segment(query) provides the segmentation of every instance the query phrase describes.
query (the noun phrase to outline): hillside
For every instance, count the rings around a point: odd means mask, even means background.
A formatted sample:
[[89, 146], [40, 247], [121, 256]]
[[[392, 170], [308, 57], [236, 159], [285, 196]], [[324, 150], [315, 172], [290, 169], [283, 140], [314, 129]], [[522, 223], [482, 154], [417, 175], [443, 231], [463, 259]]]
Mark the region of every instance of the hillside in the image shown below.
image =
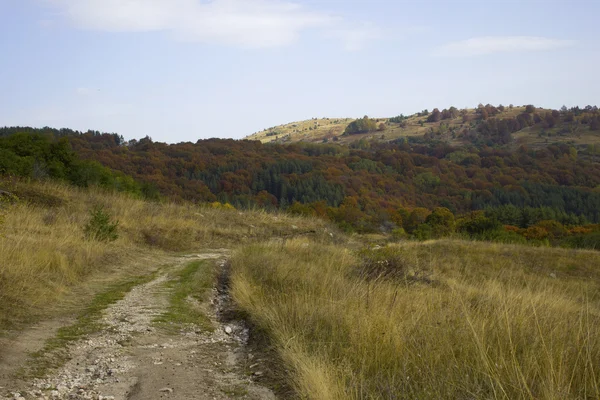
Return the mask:
[[[0, 137], [0, 346], [0, 400], [19, 398], [154, 398], [157, 393], [194, 399], [215, 398], [342, 400], [372, 398], [504, 398], [575, 399], [600, 397], [600, 330], [600, 252], [600, 238], [600, 202], [600, 166], [568, 145], [551, 145], [544, 149], [508, 151], [486, 147], [466, 151], [446, 145], [375, 143], [356, 149], [320, 144], [263, 145], [255, 141], [212, 140], [169, 145], [146, 139], [124, 144], [118, 135], [12, 128]], [[333, 223], [350, 232], [373, 233], [348, 236], [338, 231]]]
[[[5, 179], [0, 182], [5, 199], [9, 190], [14, 196], [0, 207], [4, 219], [0, 224], [0, 398], [117, 398], [146, 399], [162, 393], [193, 399], [247, 398], [256, 400], [298, 398], [335, 400], [392, 397], [401, 399], [462, 398], [486, 399], [503, 392], [502, 398], [577, 398], [599, 397], [600, 375], [595, 367], [600, 361], [599, 252], [452, 240], [379, 242], [378, 247], [368, 244], [369, 237], [346, 238], [322, 220], [261, 211], [237, 211], [229, 207], [149, 202], [97, 188], [82, 189], [52, 182], [39, 183]], [[107, 240], [85, 233], [97, 206], [102, 206], [110, 221], [118, 220], [117, 237]], [[241, 316], [251, 322], [254, 330], [247, 332]]]
[[[211, 399], [229, 400], [231, 394], [244, 392], [248, 399], [261, 400], [274, 398], [270, 391], [246, 378], [249, 372], [243, 339], [245, 326], [238, 320], [224, 320], [216, 316], [226, 310], [222, 294], [216, 295], [216, 280], [231, 249], [242, 245], [271, 239], [315, 236], [324, 242], [345, 241], [335, 229], [322, 220], [261, 211], [240, 211], [217, 204], [203, 206], [145, 201], [130, 193], [119, 193], [94, 186], [87, 189], [50, 181], [32, 182], [2, 176], [0, 180], [0, 400], [26, 398], [54, 399], [91, 398], [147, 399], [169, 390], [190, 399], [204, 399], [207, 392]], [[164, 373], [165, 364], [179, 371], [176, 377]], [[235, 335], [226, 335], [226, 329], [235, 329]], [[215, 366], [205, 372], [206, 365]]]
[[[500, 146], [491, 147], [485, 144], [467, 147], [452, 146], [441, 141], [397, 142], [359, 141], [349, 147], [332, 144], [295, 143], [284, 144], [212, 139], [189, 143], [168, 144], [155, 142], [148, 138], [123, 142], [118, 135], [64, 130], [20, 128], [0, 129], [0, 152], [8, 156], [0, 159], [0, 172], [36, 179], [56, 178], [83, 187], [94, 185], [125, 192], [148, 199], [198, 203], [229, 203], [239, 209], [281, 210], [292, 214], [318, 217], [333, 222], [347, 232], [372, 233], [426, 239], [458, 234], [468, 237], [571, 247], [599, 248], [598, 233], [600, 226], [600, 163], [595, 161], [600, 153], [595, 145], [581, 148], [565, 144], [553, 144], [537, 149], [521, 146], [515, 150]], [[507, 138], [497, 129], [488, 135], [492, 138]], [[480, 126], [490, 126], [492, 120], [486, 120]]]
[[385, 130], [359, 134], [344, 134], [345, 129], [353, 119], [346, 118], [332, 119], [328, 118], [303, 121], [273, 127], [247, 136], [248, 140], [259, 140], [263, 143], [290, 143], [303, 142], [314, 143], [333, 142], [348, 145], [363, 139], [388, 142], [400, 139], [413, 140], [440, 141], [457, 147], [488, 142], [490, 138], [482, 138], [482, 123], [489, 120], [508, 120], [517, 119], [521, 116], [531, 116], [522, 119], [519, 127], [511, 129], [511, 140], [495, 141], [495, 144], [507, 145], [511, 150], [523, 145], [533, 148], [540, 148], [548, 145], [562, 143], [581, 147], [600, 143], [600, 125], [597, 108], [593, 107], [565, 109], [559, 111], [555, 110], [539, 108], [529, 112], [526, 106], [481, 106], [477, 108], [460, 110], [451, 108], [440, 111], [440, 119], [432, 118], [433, 112], [424, 111], [410, 116], [400, 116], [393, 118], [374, 118], [375, 124], [385, 124]]

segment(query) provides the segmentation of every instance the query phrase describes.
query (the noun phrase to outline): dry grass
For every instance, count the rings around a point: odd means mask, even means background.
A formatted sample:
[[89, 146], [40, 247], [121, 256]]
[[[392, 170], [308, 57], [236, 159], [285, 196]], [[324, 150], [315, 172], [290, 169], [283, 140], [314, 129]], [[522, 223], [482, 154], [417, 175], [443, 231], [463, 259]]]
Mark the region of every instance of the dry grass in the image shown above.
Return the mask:
[[[149, 203], [120, 194], [103, 192], [98, 190], [82, 190], [52, 183], [0, 182], [0, 188], [18, 194], [22, 201], [6, 210], [6, 218], [0, 237], [0, 330], [21, 322], [26, 322], [48, 311], [48, 307], [94, 274], [118, 270], [124, 274], [134, 260], [172, 252], [183, 252], [214, 247], [231, 247], [276, 236], [290, 236], [305, 234], [320, 236], [327, 235], [325, 222], [254, 211], [221, 210], [188, 205]], [[104, 206], [106, 211], [119, 221], [119, 240], [107, 243], [84, 239], [83, 229], [90, 217], [89, 213], [97, 205]]]
[[[283, 244], [260, 244], [248, 246], [237, 252], [232, 261], [233, 274], [232, 291], [234, 298], [253, 320], [270, 334], [284, 360], [292, 368], [293, 381], [301, 398], [324, 399], [584, 399], [600, 398], [600, 253], [453, 241], [398, 244], [385, 251], [398, 253], [388, 267], [406, 270], [395, 280], [374, 277], [362, 278], [360, 261], [355, 253], [342, 247], [328, 246], [304, 240], [293, 240]], [[428, 271], [428, 280], [402, 279], [419, 271]]]

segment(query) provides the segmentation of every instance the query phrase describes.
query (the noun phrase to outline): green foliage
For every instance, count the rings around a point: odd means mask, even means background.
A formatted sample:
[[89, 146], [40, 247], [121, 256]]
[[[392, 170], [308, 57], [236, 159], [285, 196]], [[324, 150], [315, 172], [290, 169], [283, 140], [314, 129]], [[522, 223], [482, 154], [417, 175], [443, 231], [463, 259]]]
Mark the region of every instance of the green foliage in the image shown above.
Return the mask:
[[389, 122], [392, 123], [401, 123], [409, 118], [410, 117], [405, 116], [402, 114], [398, 115], [400, 116], [393, 117], [389, 119]]
[[113, 221], [110, 215], [101, 207], [96, 207], [90, 211], [90, 219], [84, 228], [84, 232], [87, 239], [108, 242], [117, 240], [119, 236], [117, 230], [119, 222], [117, 221]]
[[345, 130], [345, 134], [355, 134], [373, 132], [378, 130], [378, 126], [376, 122], [368, 117], [366, 116], [361, 119], [356, 120], [352, 122], [347, 126]]
[[148, 194], [151, 198], [156, 198], [156, 193], [153, 193], [148, 183], [143, 187], [131, 177], [121, 172], [114, 171], [96, 161], [81, 160], [72, 149], [69, 138], [64, 136], [58, 137], [40, 133], [26, 133], [20, 132], [9, 135], [0, 135], [0, 175], [12, 175], [29, 178], [40, 179], [48, 178], [62, 180], [81, 187], [87, 187], [93, 185], [124, 192], [128, 192], [140, 196]]
[[430, 172], [425, 172], [417, 175], [413, 180], [414, 184], [420, 189], [424, 191], [431, 191], [441, 184], [441, 179], [437, 176]]
[[562, 246], [567, 248], [586, 249], [600, 250], [600, 230], [595, 232], [591, 232], [587, 234], [578, 235], [566, 238], [561, 244]]
[[427, 240], [433, 239], [435, 237], [440, 237], [443, 235], [438, 235], [434, 228], [430, 224], [426, 223], [423, 223], [418, 226], [413, 232], [413, 236], [414, 238], [422, 241]]
[[393, 239], [398, 240], [408, 238], [406, 237], [408, 236], [404, 228], [400, 227], [398, 228], [393, 229], [391, 234]]
[[426, 219], [431, 212], [428, 209], [420, 207], [421, 208], [415, 208], [405, 220], [404, 223], [404, 228], [407, 232], [412, 234], [418, 227], [420, 225], [425, 223]]
[[433, 229], [433, 234], [437, 237], [441, 237], [446, 236], [454, 232], [455, 228], [455, 219], [454, 214], [447, 208], [443, 207], [439, 207], [434, 209], [432, 213], [426, 218], [425, 223], [429, 225]]
[[512, 231], [507, 231], [500, 229], [493, 229], [489, 230], [484, 230], [479, 234], [471, 235], [470, 238], [480, 240], [489, 241], [508, 244], [526, 244], [527, 240], [524, 236]]
[[498, 231], [503, 227], [497, 220], [486, 217], [484, 213], [480, 212], [477, 212], [462, 218], [457, 221], [457, 230], [472, 236], [478, 236], [487, 235], [494, 231]]

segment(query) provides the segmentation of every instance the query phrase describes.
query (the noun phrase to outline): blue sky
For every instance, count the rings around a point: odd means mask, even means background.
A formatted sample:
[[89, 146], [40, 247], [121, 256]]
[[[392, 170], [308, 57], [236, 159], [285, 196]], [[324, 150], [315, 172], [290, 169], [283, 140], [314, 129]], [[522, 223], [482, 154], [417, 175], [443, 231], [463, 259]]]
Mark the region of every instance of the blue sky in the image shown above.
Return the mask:
[[502, 1], [280, 0], [0, 0], [0, 125], [50, 126], [117, 132], [129, 139], [149, 135], [156, 141], [178, 142], [210, 137], [240, 138], [273, 125], [316, 117], [381, 117], [413, 113], [426, 108], [473, 107], [479, 103], [532, 104], [548, 107], [600, 104], [600, 31], [597, 18], [600, 12], [600, 1], [506, 0]]

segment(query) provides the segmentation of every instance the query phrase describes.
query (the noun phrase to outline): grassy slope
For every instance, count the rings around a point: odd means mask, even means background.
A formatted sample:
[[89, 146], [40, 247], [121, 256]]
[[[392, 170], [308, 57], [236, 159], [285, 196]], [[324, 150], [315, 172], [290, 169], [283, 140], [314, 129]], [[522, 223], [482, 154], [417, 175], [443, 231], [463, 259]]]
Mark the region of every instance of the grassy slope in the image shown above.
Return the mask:
[[434, 242], [397, 244], [384, 252], [395, 255], [391, 263], [374, 263], [373, 268], [402, 269], [410, 277], [422, 279], [363, 279], [359, 276], [361, 261], [347, 248], [322, 245], [306, 240], [293, 240], [284, 245], [262, 244], [245, 247], [233, 257], [233, 296], [250, 316], [271, 335], [282, 357], [291, 368], [293, 381], [303, 399], [430, 399], [434, 398], [571, 399], [600, 398], [600, 253], [443, 240]]
[[[419, 121], [425, 121], [427, 117], [420, 117], [415, 115], [406, 120], [407, 126], [403, 128], [397, 123], [388, 123], [389, 118], [379, 118], [378, 121], [387, 123], [387, 131], [345, 136], [340, 136], [344, 131], [346, 127], [353, 119], [326, 119], [308, 120], [282, 125], [249, 135], [246, 139], [257, 140], [266, 143], [275, 141], [284, 142], [306, 142], [321, 143], [326, 138], [331, 139], [337, 135], [339, 139], [338, 143], [348, 144], [363, 138], [372, 139], [381, 139], [383, 134], [385, 141], [406, 137], [422, 136], [432, 128], [437, 131], [441, 123], [448, 124], [450, 128], [461, 129], [466, 126], [462, 121], [462, 116], [452, 120], [447, 120], [436, 123], [425, 123], [422, 127]], [[581, 131], [574, 135], [564, 136], [559, 135], [560, 125], [554, 128], [545, 130], [551, 134], [550, 138], [539, 136], [541, 128], [537, 126], [524, 129], [514, 134], [515, 141], [513, 147], [517, 147], [521, 145], [527, 145], [534, 148], [544, 146], [550, 143], [571, 143], [576, 145], [600, 143], [600, 134], [591, 132], [586, 128], [581, 128]], [[517, 116], [525, 111], [525, 107], [515, 107], [511, 110], [507, 107], [504, 112], [498, 114], [494, 118], [508, 118]], [[449, 134], [440, 138], [446, 142], [456, 145], [465, 144], [458, 139], [453, 139]], [[468, 109], [468, 115], [475, 117], [475, 109]], [[538, 109], [537, 112], [543, 115], [547, 111], [551, 110]], [[308, 130], [312, 127], [317, 129]]]
[[[233, 247], [241, 244], [278, 236], [289, 236], [314, 231], [318, 235], [325, 235], [326, 223], [319, 220], [310, 220], [259, 211], [240, 212], [235, 210], [210, 209], [192, 205], [162, 204], [141, 201], [124, 195], [93, 190], [82, 190], [52, 183], [25, 183], [0, 181], [0, 189], [16, 193], [22, 201], [5, 210], [6, 220], [0, 230], [0, 330], [47, 315], [59, 299], [98, 274], [113, 274], [115, 279], [126, 279], [136, 274], [148, 272], [148, 259], [155, 259], [154, 264], [160, 263], [161, 255], [170, 252], [184, 252], [207, 248]], [[84, 239], [83, 228], [89, 220], [89, 212], [95, 205], [102, 205], [119, 223], [120, 238], [111, 244]]]

